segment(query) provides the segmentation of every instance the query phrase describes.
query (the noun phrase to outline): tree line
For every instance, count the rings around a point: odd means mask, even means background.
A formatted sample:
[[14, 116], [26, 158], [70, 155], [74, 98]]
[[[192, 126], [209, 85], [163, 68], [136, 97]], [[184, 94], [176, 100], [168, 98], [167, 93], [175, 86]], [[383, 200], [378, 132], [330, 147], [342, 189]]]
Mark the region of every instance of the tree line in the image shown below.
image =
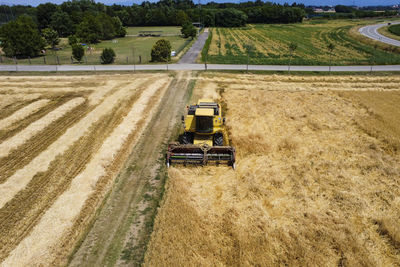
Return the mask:
[[93, 0], [71, 0], [58, 5], [50, 3], [41, 4], [36, 7], [18, 5], [14, 6], [0, 6], [0, 23], [4, 23], [14, 18], [24, 15], [30, 16], [38, 25], [39, 29], [52, 28], [56, 30], [60, 36], [68, 36], [77, 32], [80, 25], [88, 15], [95, 17], [101, 14], [106, 15], [113, 18], [117, 17], [124, 26], [179, 26], [188, 21], [200, 22], [206, 26], [218, 26], [227, 27], [242, 26], [248, 23], [284, 23], [301, 22], [305, 16], [304, 5], [298, 5], [295, 3], [292, 5], [282, 5], [258, 0], [254, 2], [249, 1], [241, 3], [220, 3], [210, 2], [204, 5], [195, 4], [192, 0], [161, 0], [157, 2], [153, 2], [145, 1], [140, 4], [134, 4], [130, 6], [114, 5], [108, 6], [101, 3], [97, 3]]

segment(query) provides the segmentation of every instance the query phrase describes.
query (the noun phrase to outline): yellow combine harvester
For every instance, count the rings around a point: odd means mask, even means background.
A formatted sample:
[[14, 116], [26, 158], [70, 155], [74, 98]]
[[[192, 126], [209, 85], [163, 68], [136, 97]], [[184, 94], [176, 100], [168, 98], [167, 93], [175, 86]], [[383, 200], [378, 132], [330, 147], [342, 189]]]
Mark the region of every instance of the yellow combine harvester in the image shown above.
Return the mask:
[[177, 163], [186, 164], [194, 164], [205, 165], [209, 163], [221, 164], [227, 164], [235, 168], [235, 148], [229, 146], [229, 142], [225, 126], [225, 118], [222, 117], [222, 112], [220, 104], [214, 102], [210, 99], [200, 99], [196, 105], [192, 105], [188, 107], [188, 113], [185, 119], [182, 115], [182, 121], [184, 129], [182, 137], [182, 144], [178, 143], [170, 143], [168, 147], [167, 156], [167, 166]]

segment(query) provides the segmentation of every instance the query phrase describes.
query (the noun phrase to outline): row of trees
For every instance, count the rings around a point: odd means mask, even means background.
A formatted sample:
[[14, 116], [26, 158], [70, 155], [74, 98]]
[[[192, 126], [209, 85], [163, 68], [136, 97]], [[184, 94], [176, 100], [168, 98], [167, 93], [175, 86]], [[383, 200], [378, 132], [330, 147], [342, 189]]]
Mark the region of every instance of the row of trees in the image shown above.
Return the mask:
[[[396, 14], [398, 10], [391, 10], [385, 9], [385, 12], [373, 12], [377, 9], [358, 10], [350, 6], [336, 5], [337, 14], [314, 14], [313, 7], [307, 7], [302, 4], [294, 3], [290, 5], [286, 3], [282, 5], [270, 2], [264, 2], [260, 0], [237, 3], [222, 3], [210, 2], [204, 5], [196, 4], [191, 0], [161, 0], [157, 2], [144, 1], [140, 4], [134, 4], [130, 6], [115, 5], [109, 6], [90, 0], [71, 0], [58, 5], [50, 3], [42, 4], [36, 7], [18, 5], [10, 7], [4, 5], [0, 7], [0, 24], [24, 14], [33, 18], [40, 29], [51, 28], [55, 29], [60, 36], [68, 36], [75, 33], [80, 23], [89, 15], [97, 17], [101, 12], [112, 18], [118, 17], [124, 26], [161, 26], [174, 25], [179, 26], [188, 21], [198, 21], [203, 23], [207, 26], [234, 26], [239, 24], [236, 18], [240, 17], [239, 21], [245, 23], [290, 23], [301, 22], [305, 16], [325, 16], [333, 18], [343, 18], [389, 16]], [[226, 9], [233, 9], [237, 11], [226, 14]], [[226, 23], [233, 17], [233, 24]], [[324, 9], [331, 9], [327, 5]]]
[[124, 26], [155, 26], [174, 25], [179, 26], [188, 21], [196, 21], [201, 22], [207, 26], [224, 26], [228, 27], [241, 26], [247, 22], [254, 23], [278, 23], [301, 22], [306, 13], [304, 11], [304, 5], [298, 5], [295, 3], [291, 5], [282, 5], [258, 0], [254, 2], [234, 3], [220, 3], [211, 2], [204, 5], [197, 5], [191, 0], [161, 0], [157, 2], [144, 1], [139, 5], [125, 6], [117, 5], [107, 6], [101, 3], [97, 3], [92, 0], [72, 0], [58, 5], [51, 3], [40, 4], [36, 7], [24, 6], [0, 6], [0, 20], [10, 19], [10, 18], [24, 14], [31, 16], [38, 25], [39, 29], [51, 28], [57, 31], [60, 36], [66, 37], [79, 31], [80, 25], [90, 15], [96, 18], [99, 14], [106, 15], [112, 18], [118, 17]]

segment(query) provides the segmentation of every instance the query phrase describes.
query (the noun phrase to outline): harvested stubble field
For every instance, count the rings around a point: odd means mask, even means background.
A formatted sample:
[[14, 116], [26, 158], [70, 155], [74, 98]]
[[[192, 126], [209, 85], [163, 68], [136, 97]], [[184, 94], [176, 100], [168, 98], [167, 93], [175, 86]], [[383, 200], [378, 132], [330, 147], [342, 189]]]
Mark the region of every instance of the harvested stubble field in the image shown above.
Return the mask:
[[65, 264], [67, 257], [95, 214], [94, 212], [101, 202], [136, 142], [152, 117], [172, 78], [166, 74], [138, 74], [132, 75], [57, 76], [37, 77], [0, 77], [0, 265], [5, 266], [44, 266]]
[[[211, 63], [234, 64], [246, 64], [249, 53], [251, 64], [288, 64], [290, 59], [289, 46], [291, 42], [297, 43], [298, 47], [290, 62], [296, 65], [329, 65], [331, 59], [332, 65], [367, 64], [396, 64], [400, 61], [399, 50], [395, 47], [377, 45], [377, 50], [370, 39], [362, 37], [356, 29], [362, 25], [377, 23], [379, 21], [363, 20], [313, 20], [298, 24], [255, 24], [240, 28], [213, 28], [211, 41], [208, 52], [207, 61]], [[330, 57], [329, 43], [332, 43], [335, 47]], [[248, 54], [246, 46], [254, 46]]]
[[224, 103], [231, 141], [236, 148], [238, 155], [236, 172], [227, 167], [170, 167], [166, 193], [156, 219], [154, 229], [145, 259], [145, 266], [390, 266], [400, 266], [400, 130], [399, 125], [400, 77], [335, 76], [300, 76], [205, 74], [199, 77], [193, 98], [204, 96], [219, 99]]

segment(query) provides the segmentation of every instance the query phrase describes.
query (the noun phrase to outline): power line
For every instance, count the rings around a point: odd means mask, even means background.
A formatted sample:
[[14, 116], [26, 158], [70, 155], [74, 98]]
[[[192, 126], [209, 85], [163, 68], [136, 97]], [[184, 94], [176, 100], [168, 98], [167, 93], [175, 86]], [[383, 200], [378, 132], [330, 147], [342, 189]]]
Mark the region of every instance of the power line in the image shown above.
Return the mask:
[[9, 19], [7, 10], [5, 6], [3, 4], [4, 13], [6, 16], [7, 22], [9, 22]]
[[10, 10], [10, 13], [13, 21], [15, 18], [13, 14], [11, 6], [8, 6]]

